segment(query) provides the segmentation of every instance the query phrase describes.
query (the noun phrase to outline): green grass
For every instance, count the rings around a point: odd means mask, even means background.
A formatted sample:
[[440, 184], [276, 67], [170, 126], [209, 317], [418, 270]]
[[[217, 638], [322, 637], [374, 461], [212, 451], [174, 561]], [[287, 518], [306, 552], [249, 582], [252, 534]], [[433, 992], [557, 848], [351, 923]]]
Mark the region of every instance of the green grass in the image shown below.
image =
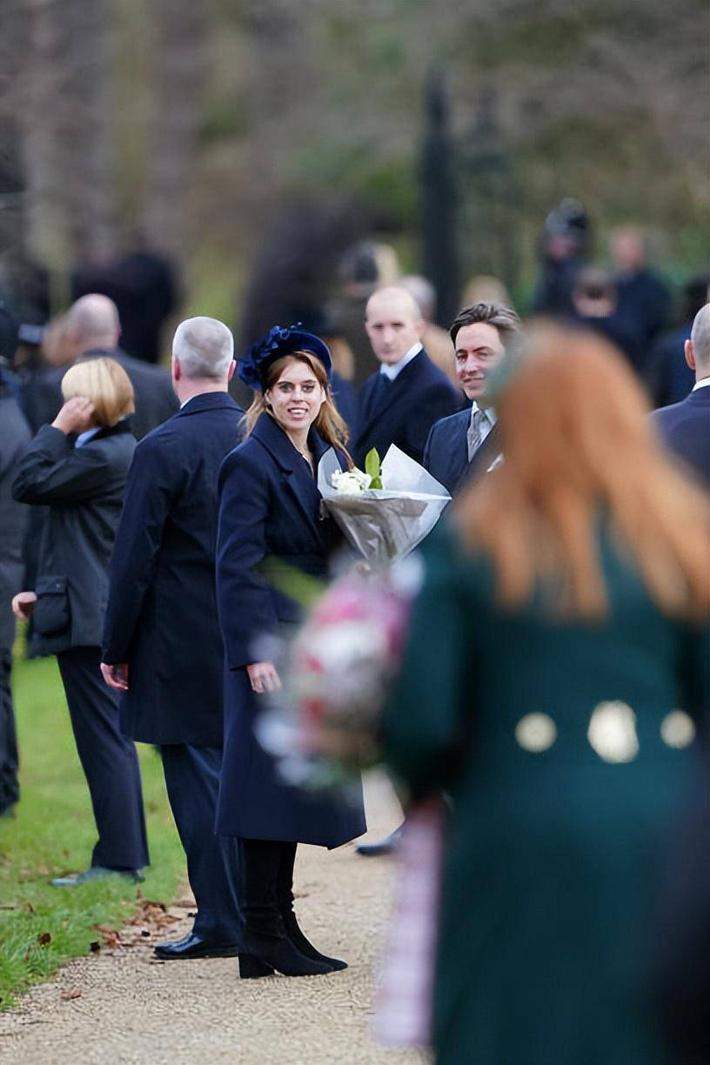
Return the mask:
[[[15, 818], [0, 818], [0, 1011], [16, 1002], [17, 995], [32, 984], [44, 980], [68, 959], [90, 952], [92, 942], [101, 938], [94, 927], [99, 924], [120, 928], [136, 909], [137, 887], [118, 878], [73, 889], [51, 888], [50, 877], [88, 867], [96, 835], [88, 792], [75, 749], [63, 691], [54, 659], [25, 661], [17, 657], [13, 673], [21, 762], [21, 798]], [[166, 799], [160, 761], [152, 748], [140, 747], [151, 864], [139, 889], [144, 898], [170, 903], [185, 875], [184, 858]]]

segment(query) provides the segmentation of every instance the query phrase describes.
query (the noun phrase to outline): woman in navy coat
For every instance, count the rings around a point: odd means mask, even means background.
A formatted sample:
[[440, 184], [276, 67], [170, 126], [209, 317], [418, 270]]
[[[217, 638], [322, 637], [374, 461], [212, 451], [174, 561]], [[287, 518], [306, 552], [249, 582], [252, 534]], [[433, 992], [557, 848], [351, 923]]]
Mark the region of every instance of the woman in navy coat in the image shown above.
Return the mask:
[[330, 355], [322, 340], [301, 330], [276, 328], [240, 362], [240, 376], [257, 394], [246, 416], [246, 440], [227, 456], [220, 474], [220, 510], [217, 553], [217, 597], [226, 655], [225, 729], [223, 766], [217, 820], [218, 833], [239, 837], [242, 868], [242, 900], [247, 955], [240, 955], [240, 976], [262, 976], [277, 970], [288, 975], [312, 975], [344, 968], [346, 963], [320, 955], [301, 932], [292, 909], [292, 882], [297, 843], [301, 842], [334, 848], [366, 832], [363, 807], [333, 795], [311, 795], [283, 782], [275, 763], [253, 734], [262, 695], [281, 686], [275, 665], [263, 660], [262, 637], [299, 621], [299, 605], [277, 588], [279, 571], [296, 570], [317, 578], [326, 576], [328, 555], [339, 538], [334, 523], [321, 515], [321, 498], [316, 485], [317, 462], [328, 447], [335, 447], [345, 468], [350, 463], [344, 448], [347, 433], [329, 392]]

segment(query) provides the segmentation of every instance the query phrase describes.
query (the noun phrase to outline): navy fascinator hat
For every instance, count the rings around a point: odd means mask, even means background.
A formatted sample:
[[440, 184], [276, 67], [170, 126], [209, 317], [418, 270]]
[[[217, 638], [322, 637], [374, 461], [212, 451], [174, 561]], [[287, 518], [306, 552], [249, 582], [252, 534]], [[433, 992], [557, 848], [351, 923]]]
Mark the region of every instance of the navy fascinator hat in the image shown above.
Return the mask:
[[332, 361], [328, 347], [319, 337], [302, 329], [302, 322], [288, 327], [274, 326], [265, 337], [251, 346], [246, 354], [238, 360], [238, 374], [241, 380], [252, 389], [259, 391], [264, 390], [268, 369], [276, 360], [299, 351], [304, 351], [316, 357], [323, 365], [330, 379]]

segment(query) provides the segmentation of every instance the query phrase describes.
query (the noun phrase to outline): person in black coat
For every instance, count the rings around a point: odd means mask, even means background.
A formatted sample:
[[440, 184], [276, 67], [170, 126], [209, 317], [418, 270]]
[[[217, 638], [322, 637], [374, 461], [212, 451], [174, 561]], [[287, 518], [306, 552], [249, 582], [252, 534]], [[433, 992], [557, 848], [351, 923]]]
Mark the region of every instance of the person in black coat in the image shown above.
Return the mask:
[[435, 422], [430, 432], [424, 452], [424, 466], [453, 495], [476, 474], [484, 472], [498, 459], [501, 449], [495, 409], [492, 404], [489, 390], [492, 373], [504, 357], [507, 345], [519, 335], [520, 321], [515, 311], [501, 304], [479, 303], [461, 311], [452, 324], [450, 334], [455, 351], [456, 373], [471, 408]]
[[18, 767], [18, 754], [11, 684], [12, 655], [15, 627], [11, 604], [12, 597], [22, 588], [23, 569], [22, 550], [28, 508], [12, 500], [11, 489], [22, 453], [32, 436], [14, 394], [14, 389], [4, 370], [0, 366], [0, 815], [8, 811], [19, 800]]
[[670, 291], [664, 281], [647, 264], [648, 255], [645, 238], [641, 230], [633, 226], [622, 226], [611, 234], [610, 249], [616, 272], [615, 278], [620, 315], [629, 325], [634, 334], [639, 337], [643, 353], [647, 357], [652, 344], [669, 322], [671, 303]]
[[317, 337], [299, 330], [276, 328], [240, 362], [240, 377], [258, 393], [246, 416], [247, 439], [226, 458], [220, 474], [220, 506], [217, 557], [217, 598], [226, 656], [225, 747], [217, 820], [218, 832], [239, 838], [242, 879], [241, 907], [245, 920], [245, 954], [239, 956], [241, 977], [266, 975], [276, 970], [287, 975], [325, 974], [346, 965], [319, 953], [301, 932], [293, 912], [293, 870], [298, 842], [334, 848], [365, 832], [364, 808], [331, 795], [310, 795], [282, 781], [273, 757], [260, 746], [253, 729], [263, 694], [281, 686], [275, 664], [261, 660], [260, 641], [265, 636], [299, 621], [299, 606], [282, 587], [290, 569], [318, 578], [326, 575], [328, 555], [339, 537], [333, 521], [321, 516], [321, 500], [315, 478], [318, 461], [329, 445], [335, 448], [344, 469], [349, 465], [344, 448], [344, 426], [329, 393], [330, 358], [327, 346]]
[[685, 354], [688, 365], [696, 374], [696, 383], [688, 396], [682, 401], [655, 411], [652, 416], [665, 443], [689, 468], [693, 470], [705, 485], [710, 487], [710, 302], [698, 312], [693, 323], [690, 339], [685, 342]]
[[103, 643], [102, 671], [108, 684], [122, 693], [121, 726], [126, 737], [160, 746], [169, 801], [186, 855], [189, 879], [198, 907], [193, 929], [184, 939], [157, 945], [156, 955], [166, 960], [237, 954], [240, 924], [237, 901], [235, 845], [216, 836], [214, 828], [223, 739], [223, 648], [217, 617], [214, 586], [218, 472], [223, 459], [238, 440], [242, 411], [226, 391], [234, 367], [232, 334], [223, 323], [201, 316], [181, 323], [173, 340], [173, 382], [182, 407], [174, 416], [139, 443], [129, 477], [113, 560]]
[[40, 547], [37, 579], [32, 591], [19, 592], [12, 602], [16, 617], [34, 617], [33, 644], [38, 653], [56, 654], [69, 709], [79, 756], [86, 776], [99, 836], [88, 871], [52, 881], [56, 886], [69, 886], [117, 872], [138, 880], [138, 870], [149, 863], [139, 767], [134, 745], [123, 738], [119, 729], [117, 698], [104, 687], [99, 669], [101, 634], [108, 590], [108, 568], [121, 509], [125, 484], [136, 443], [125, 418], [133, 410], [133, 393], [127, 374], [111, 359], [100, 359], [73, 367], [61, 382], [66, 401], [53, 423], [41, 428], [22, 458], [11, 490], [16, 501], [49, 507]]
[[461, 405], [460, 395], [441, 370], [433, 364], [422, 347], [421, 340], [424, 324], [419, 308], [409, 292], [399, 287], [387, 287], [376, 291], [368, 300], [366, 312], [366, 327], [374, 353], [381, 362], [380, 370], [366, 379], [360, 392], [357, 428], [353, 442], [353, 457], [357, 466], [363, 469], [367, 453], [375, 447], [383, 460], [390, 445], [394, 444], [421, 464], [429, 430], [436, 421], [459, 410]]

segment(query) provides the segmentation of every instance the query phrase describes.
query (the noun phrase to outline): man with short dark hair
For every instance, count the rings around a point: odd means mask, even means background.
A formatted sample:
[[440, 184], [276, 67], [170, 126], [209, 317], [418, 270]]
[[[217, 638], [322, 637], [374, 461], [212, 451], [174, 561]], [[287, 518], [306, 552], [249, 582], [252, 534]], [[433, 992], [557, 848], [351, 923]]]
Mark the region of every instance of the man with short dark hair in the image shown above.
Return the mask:
[[424, 466], [453, 495], [473, 476], [483, 472], [496, 462], [500, 452], [495, 410], [489, 393], [491, 375], [503, 358], [507, 347], [520, 331], [520, 319], [514, 310], [501, 304], [483, 302], [462, 310], [451, 325], [450, 334], [453, 343], [456, 375], [467, 398], [472, 403], [470, 408], [436, 422], [429, 433], [424, 455]]
[[355, 463], [363, 469], [367, 453], [374, 447], [383, 459], [390, 445], [394, 444], [421, 464], [428, 432], [434, 422], [460, 408], [461, 400], [454, 387], [429, 358], [421, 342], [425, 324], [415, 300], [405, 288], [391, 286], [374, 291], [367, 304], [365, 325], [372, 348], [380, 363], [380, 369], [364, 381], [359, 398], [358, 426], [353, 442], [352, 452]]
[[685, 358], [688, 365], [695, 373], [696, 383], [688, 396], [682, 401], [655, 411], [652, 416], [668, 448], [682, 460], [706, 484], [710, 488], [710, 302], [697, 313], [694, 320], [690, 338], [685, 343]]

